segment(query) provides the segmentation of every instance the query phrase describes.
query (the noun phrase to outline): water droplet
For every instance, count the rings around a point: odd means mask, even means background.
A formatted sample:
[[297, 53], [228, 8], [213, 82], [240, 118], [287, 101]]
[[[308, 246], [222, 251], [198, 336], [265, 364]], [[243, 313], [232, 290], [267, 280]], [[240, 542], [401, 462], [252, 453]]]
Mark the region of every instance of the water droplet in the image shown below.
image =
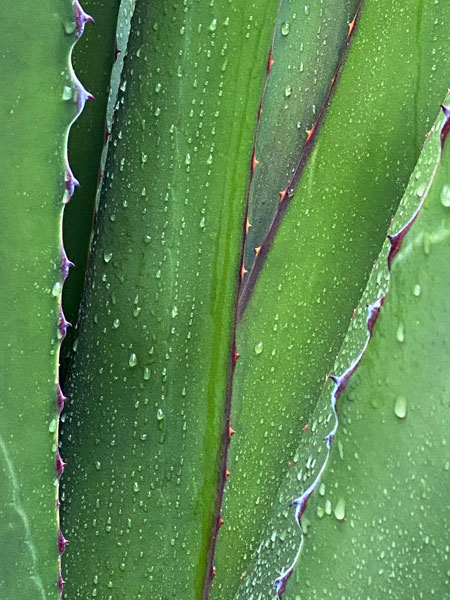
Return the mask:
[[101, 462], [99, 461], [95, 461], [95, 464], [96, 470], [99, 470], [97, 471], [101, 470]]
[[200, 222], [200, 228], [203, 229], [206, 227], [206, 218], [204, 217], [203, 216]]
[[413, 291], [415, 297], [416, 295], [416, 297], [420, 296], [421, 292], [421, 286], [418, 284], [416, 284]]
[[334, 509], [334, 514], [337, 520], [343, 520], [345, 517], [345, 501], [342, 497], [340, 498], [339, 498], [336, 505]]
[[63, 24], [64, 32], [68, 35], [70, 35], [74, 33], [76, 29], [76, 22], [71, 20], [67, 21], [66, 20]]
[[177, 306], [173, 306], [172, 309], [171, 314], [172, 318], [175, 318], [178, 314], [178, 310]]
[[263, 342], [261, 341], [256, 344], [254, 349], [256, 354], [258, 355], [262, 353], [263, 349]]
[[103, 258], [105, 263], [109, 263], [111, 259], [113, 254], [111, 251], [107, 251], [105, 250], [103, 254]]
[[450, 207], [450, 186], [444, 185], [441, 192], [440, 199], [442, 205], [447, 208]]
[[62, 97], [64, 101], [68, 101], [71, 100], [72, 96], [72, 88], [69, 86], [64, 86], [63, 93]]
[[160, 408], [158, 408], [157, 411], [157, 419], [158, 421], [162, 421], [163, 420], [165, 416], [163, 410]]
[[209, 26], [209, 30], [211, 31], [215, 31], [217, 28], [217, 19], [213, 19], [210, 24]]
[[136, 494], [140, 489], [139, 483], [135, 481], [134, 483], [133, 490]]
[[290, 26], [288, 22], [284, 22], [281, 26], [281, 32], [283, 36], [287, 36], [289, 33]]
[[137, 357], [135, 353], [132, 353], [129, 358], [129, 366], [132, 367], [136, 366], [137, 362]]
[[287, 97], [291, 96], [292, 92], [292, 87], [289, 85], [285, 87], [285, 97]]
[[52, 296], [56, 297], [60, 294], [62, 287], [61, 281], [60, 283], [59, 281], [55, 283], [52, 289]]
[[402, 419], [406, 417], [407, 409], [407, 401], [405, 397], [401, 395], [397, 397], [395, 402], [394, 409], [395, 414], [398, 418]]
[[118, 328], [120, 324], [120, 321], [117, 317], [113, 322], [113, 327], [117, 329]]
[[49, 431], [50, 433], [54, 433], [56, 431], [57, 425], [57, 419], [55, 418], [53, 419], [52, 419], [49, 425]]
[[416, 191], [416, 195], [419, 197], [421, 197], [424, 193], [427, 187], [426, 183], [424, 182], [417, 187]]
[[144, 380], [149, 380], [151, 376], [151, 372], [149, 368], [147, 367], [145, 367], [144, 372]]
[[403, 322], [400, 322], [397, 329], [396, 336], [397, 341], [401, 343], [404, 341], [404, 327]]

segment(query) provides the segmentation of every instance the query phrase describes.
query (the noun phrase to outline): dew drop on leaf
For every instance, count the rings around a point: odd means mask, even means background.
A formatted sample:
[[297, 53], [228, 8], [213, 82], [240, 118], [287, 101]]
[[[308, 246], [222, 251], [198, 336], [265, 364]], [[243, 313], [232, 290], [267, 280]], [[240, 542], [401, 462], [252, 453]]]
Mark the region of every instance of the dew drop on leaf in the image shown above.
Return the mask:
[[394, 407], [394, 411], [396, 416], [401, 419], [405, 418], [406, 417], [407, 409], [407, 401], [404, 395], [399, 395], [396, 399]]
[[256, 354], [258, 355], [262, 353], [263, 349], [263, 342], [261, 341], [256, 344], [254, 349]]
[[334, 509], [334, 514], [337, 520], [343, 520], [345, 517], [345, 501], [342, 497], [340, 498], [339, 498], [336, 505]]
[[441, 192], [440, 199], [441, 203], [445, 208], [450, 207], [450, 186], [444, 185]]

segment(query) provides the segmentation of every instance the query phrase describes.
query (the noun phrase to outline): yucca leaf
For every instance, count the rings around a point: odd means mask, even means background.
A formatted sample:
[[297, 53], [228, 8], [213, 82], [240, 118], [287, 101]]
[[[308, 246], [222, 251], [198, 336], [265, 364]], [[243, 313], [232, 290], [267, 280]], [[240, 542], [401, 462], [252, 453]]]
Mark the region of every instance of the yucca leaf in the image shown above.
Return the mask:
[[[363, 300], [364, 304], [378, 299], [376, 281], [388, 263], [387, 254], [392, 265], [388, 292], [366, 353], [339, 400], [341, 422], [322, 483], [322, 494], [312, 500], [309, 515], [311, 526], [298, 567], [298, 583], [293, 582], [286, 597], [294, 599], [298, 593], [304, 598], [333, 598], [335, 589], [346, 590], [344, 597], [447, 598], [450, 587], [450, 574], [448, 568], [450, 488], [450, 454], [448, 436], [449, 408], [449, 340], [447, 324], [450, 315], [448, 267], [450, 263], [450, 148], [447, 142], [441, 153], [441, 144], [448, 133], [450, 112], [447, 108], [445, 119], [440, 116], [409, 184], [400, 214], [391, 229], [392, 240], [387, 245]], [[329, 504], [332, 508], [332, 517], [317, 518]], [[422, 208], [416, 219], [417, 198]], [[393, 254], [401, 243], [400, 252]]]
[[[274, 228], [261, 249], [243, 291], [236, 345], [240, 357], [235, 370], [231, 407], [232, 427], [238, 431], [231, 442], [228, 467], [231, 472], [224, 499], [223, 518], [215, 563], [217, 572], [213, 590], [219, 597], [228, 599], [246, 575], [250, 562], [261, 546], [263, 533], [271, 506], [278, 496], [280, 484], [293, 461], [304, 426], [311, 422], [311, 415], [336, 357], [355, 309], [386, 235], [388, 225], [418, 157], [418, 140], [423, 141], [434, 117], [435, 108], [443, 98], [450, 75], [448, 58], [434, 52], [446, 41], [447, 33], [441, 6], [428, 4], [420, 14], [420, 2], [409, 2], [409, 7], [388, 1], [363, 4], [329, 105], [319, 124], [315, 145], [305, 165], [300, 164], [298, 189], [283, 201], [278, 219], [279, 227]], [[269, 569], [266, 580], [257, 588], [259, 593], [271, 595], [271, 580], [278, 574]], [[252, 588], [243, 587], [243, 598]], [[412, 27], [419, 37], [410, 38]], [[285, 524], [275, 528], [281, 535]], [[415, 29], [420, 15], [421, 30]]]
[[337, 4], [328, 0], [304, 5], [287, 1], [280, 2], [279, 15], [275, 26], [268, 67], [268, 76], [262, 100], [260, 118], [257, 127], [254, 154], [255, 166], [248, 193], [248, 220], [251, 225], [246, 236], [244, 262], [246, 270], [250, 270], [255, 256], [255, 249], [261, 245], [275, 216], [281, 196], [289, 185], [298, 164], [308, 133], [313, 127], [325, 102], [348, 38], [349, 26], [355, 15], [361, 0], [346, 0]]
[[292, 465], [283, 483], [257, 559], [237, 598], [255, 598], [264, 593], [277, 563], [281, 571], [278, 586], [282, 598], [354, 598], [391, 596], [397, 598], [446, 597], [449, 581], [447, 570], [449, 481], [447, 475], [450, 456], [447, 446], [447, 435], [448, 337], [442, 325], [449, 310], [447, 267], [449, 260], [450, 153], [444, 142], [449, 130], [450, 110], [443, 109], [424, 148], [361, 301], [329, 380], [323, 391]]
[[2, 230], [0, 241], [0, 303], [3, 315], [0, 326], [0, 595], [3, 600], [57, 600], [60, 552], [66, 543], [59, 531], [57, 504], [59, 476], [63, 467], [57, 451], [58, 416], [63, 400], [58, 383], [58, 364], [60, 340], [65, 333], [66, 323], [61, 310], [61, 289], [69, 267], [62, 245], [61, 232], [63, 201], [67, 201], [75, 183], [67, 163], [66, 148], [69, 125], [86, 101], [86, 92], [74, 78], [70, 64], [70, 52], [75, 41], [81, 34], [87, 17], [78, 4], [66, 0], [56, 3], [45, 0], [38, 2], [3, 3], [0, 9], [2, 32], [0, 40], [0, 61], [2, 77], [0, 108], [1, 133], [0, 182], [1, 195], [0, 218]]
[[[120, 0], [89, 0], [82, 6], [95, 20], [95, 26], [89, 28], [82, 42], [74, 48], [73, 65], [78, 77], [83, 84], [95, 97], [95, 102], [90, 102], [81, 116], [71, 129], [69, 140], [69, 153], [72, 169], [80, 184], [65, 211], [63, 233], [66, 251], [74, 265], [64, 286], [63, 303], [64, 311], [69, 322], [75, 325], [82, 293], [89, 245], [92, 233], [96, 192], [100, 174], [100, 160], [105, 139], [106, 111], [111, 70], [115, 57], [115, 42], [117, 19]], [[68, 333], [61, 350], [61, 377], [64, 381], [71, 346], [75, 338], [75, 329], [71, 328]]]
[[64, 478], [63, 523], [71, 544], [65, 563], [68, 599], [104, 596], [200, 598], [210, 574], [208, 555], [217, 516], [217, 491], [222, 478], [222, 445], [225, 431], [224, 402], [230, 369], [234, 318], [247, 185], [254, 132], [278, 1], [268, 0], [254, 10], [248, 3], [226, 4], [137, 2], [123, 75], [122, 90], [103, 186], [79, 342], [67, 388], [71, 399], [64, 429], [64, 454], [71, 457]]

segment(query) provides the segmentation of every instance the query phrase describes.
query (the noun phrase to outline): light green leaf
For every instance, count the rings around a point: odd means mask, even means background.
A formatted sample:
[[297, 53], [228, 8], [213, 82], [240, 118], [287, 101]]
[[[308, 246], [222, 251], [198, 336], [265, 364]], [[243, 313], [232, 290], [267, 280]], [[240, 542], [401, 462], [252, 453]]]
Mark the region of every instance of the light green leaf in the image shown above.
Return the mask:
[[[257, 557], [236, 598], [270, 597], [269, 586], [274, 574], [280, 598], [335, 598], [337, 592], [345, 600], [366, 597], [378, 598], [388, 594], [402, 599], [407, 589], [408, 598], [443, 597], [449, 582], [445, 567], [446, 529], [446, 504], [449, 491], [445, 476], [449, 455], [446, 437], [446, 401], [448, 340], [440, 321], [448, 311], [446, 267], [449, 257], [449, 220], [447, 194], [450, 177], [448, 145], [441, 152], [441, 142], [448, 131], [448, 115], [439, 117], [425, 146], [363, 296], [335, 365], [302, 438], [301, 444], [281, 487]], [[393, 265], [389, 276], [388, 263]]]

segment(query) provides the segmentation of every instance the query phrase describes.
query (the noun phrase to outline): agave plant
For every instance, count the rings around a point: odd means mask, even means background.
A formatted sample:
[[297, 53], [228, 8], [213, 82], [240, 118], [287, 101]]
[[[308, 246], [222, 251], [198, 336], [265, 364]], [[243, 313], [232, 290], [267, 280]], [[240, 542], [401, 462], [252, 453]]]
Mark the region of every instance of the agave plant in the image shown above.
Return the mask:
[[[448, 32], [450, 5], [446, 2], [327, 0], [305, 4], [290, 0], [199, 0], [147, 1], [63, 0], [24, 1], [1, 8], [2, 121], [0, 281], [1, 306], [0, 483], [0, 596], [2, 600], [158, 599], [209, 600], [443, 599], [450, 596], [448, 388], [449, 368], [450, 152], [446, 143], [450, 120], [446, 94], [450, 79]], [[109, 102], [114, 124], [104, 127]]]

